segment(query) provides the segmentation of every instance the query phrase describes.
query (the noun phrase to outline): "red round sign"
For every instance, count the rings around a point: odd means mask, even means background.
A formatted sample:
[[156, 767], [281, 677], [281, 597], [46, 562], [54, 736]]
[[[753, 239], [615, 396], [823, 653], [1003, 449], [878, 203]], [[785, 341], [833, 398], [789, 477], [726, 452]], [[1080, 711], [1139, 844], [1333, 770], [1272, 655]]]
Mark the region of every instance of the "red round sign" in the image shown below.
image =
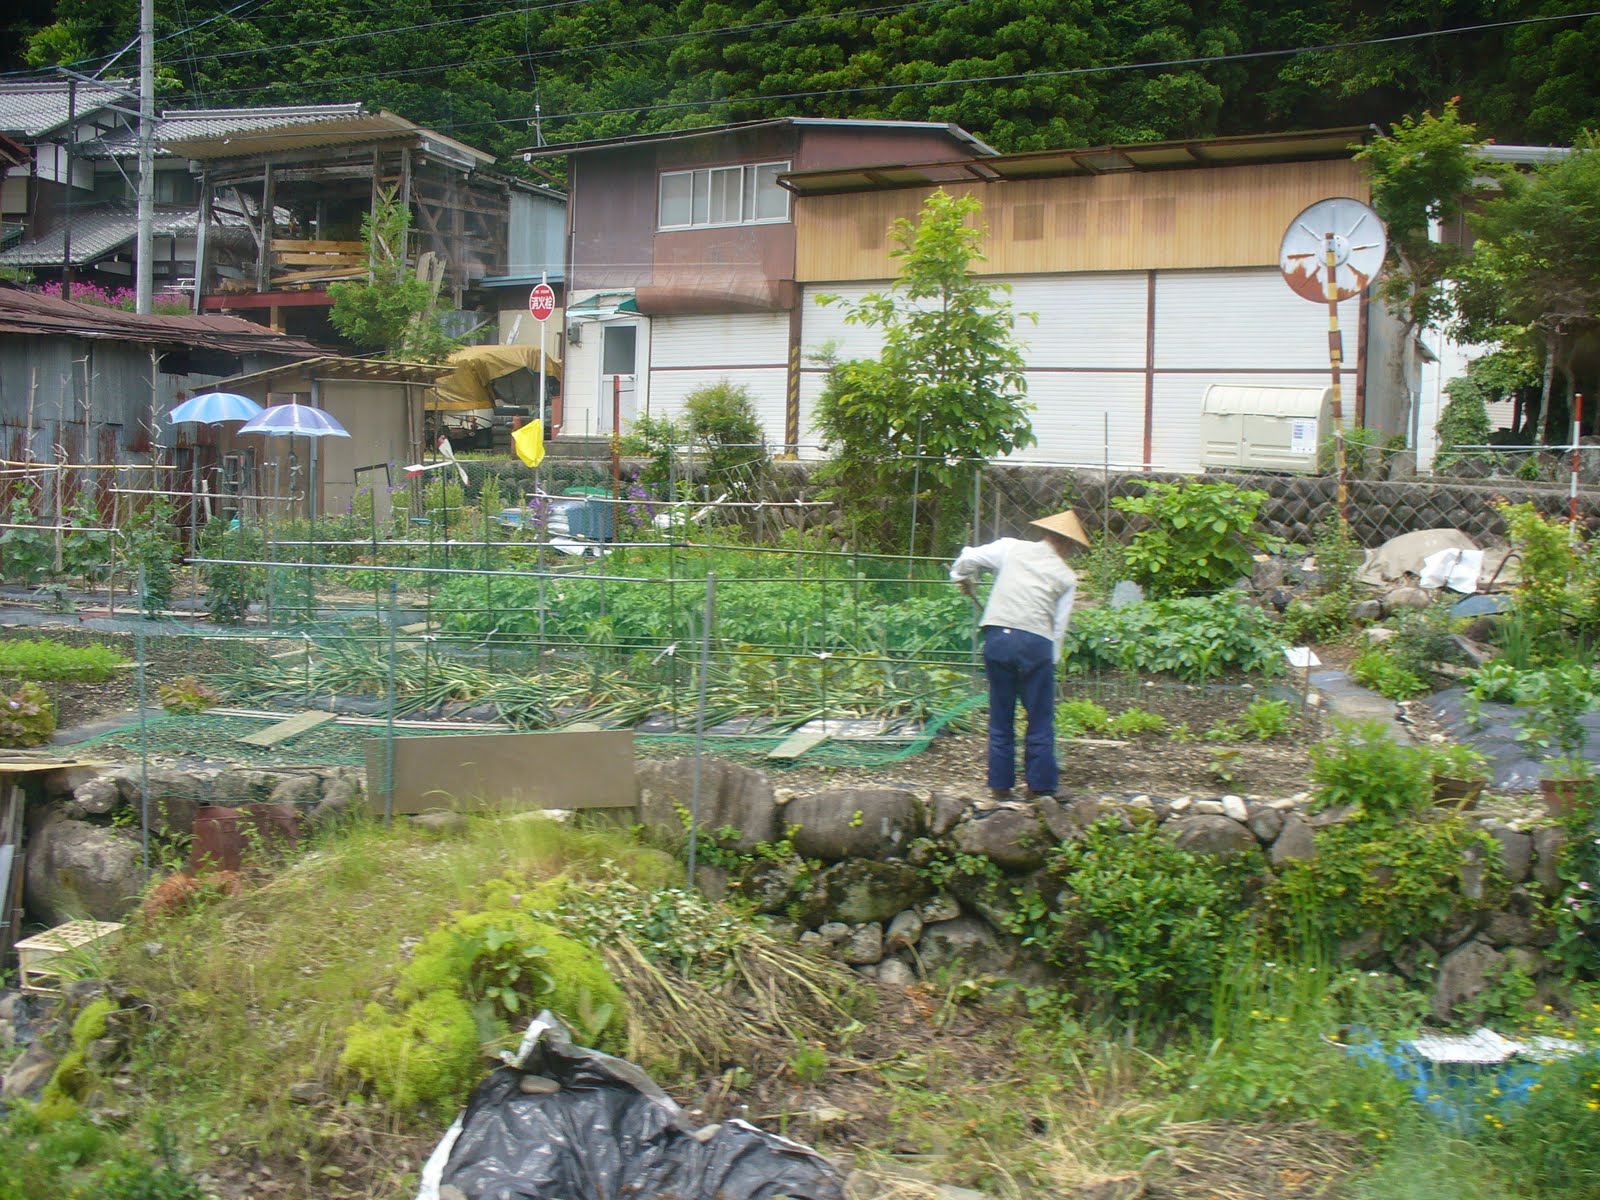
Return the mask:
[[547, 320], [553, 313], [555, 306], [555, 293], [549, 285], [541, 283], [531, 290], [529, 300], [529, 311], [535, 319], [542, 322]]

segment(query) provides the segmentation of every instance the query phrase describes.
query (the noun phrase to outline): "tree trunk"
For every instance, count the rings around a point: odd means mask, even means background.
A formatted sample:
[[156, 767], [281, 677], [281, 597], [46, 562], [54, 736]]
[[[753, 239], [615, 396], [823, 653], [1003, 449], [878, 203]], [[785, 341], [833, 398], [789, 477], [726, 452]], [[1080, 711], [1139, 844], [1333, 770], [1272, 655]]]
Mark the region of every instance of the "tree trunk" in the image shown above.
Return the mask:
[[1545, 444], [1544, 423], [1540, 418], [1546, 418], [1550, 410], [1551, 393], [1557, 345], [1557, 337], [1552, 333], [1547, 335], [1545, 360], [1539, 407], [1535, 420], [1530, 425], [1530, 431], [1534, 433], [1536, 442], [1541, 445]]

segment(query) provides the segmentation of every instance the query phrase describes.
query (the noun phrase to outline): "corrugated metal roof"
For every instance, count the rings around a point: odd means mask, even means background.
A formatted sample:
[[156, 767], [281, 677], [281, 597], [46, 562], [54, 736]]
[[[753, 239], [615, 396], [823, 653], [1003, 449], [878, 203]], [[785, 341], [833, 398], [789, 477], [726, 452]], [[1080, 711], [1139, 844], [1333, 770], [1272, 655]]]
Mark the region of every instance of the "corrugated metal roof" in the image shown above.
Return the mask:
[[[71, 217], [72, 263], [80, 265], [98, 261], [121, 246], [134, 240], [137, 232], [135, 210], [118, 206], [76, 210]], [[29, 238], [0, 253], [0, 265], [23, 267], [60, 265], [64, 262], [65, 240], [65, 223], [42, 235]], [[191, 210], [159, 210], [154, 214], [153, 233], [158, 236], [193, 236], [197, 229], [197, 214]]]
[[138, 105], [134, 82], [127, 80], [108, 80], [97, 83], [77, 83], [74, 96], [69, 96], [69, 83], [65, 81], [44, 81], [20, 83], [0, 83], [0, 131], [26, 138], [35, 138], [68, 122], [69, 106], [79, 118], [111, 104]]
[[241, 318], [218, 316], [145, 316], [109, 308], [66, 301], [17, 288], [0, 286], [0, 334], [71, 336], [96, 340], [118, 340], [152, 344], [196, 347], [234, 354], [274, 353], [300, 359], [320, 357], [324, 352], [306, 340], [290, 337]]
[[307, 373], [318, 379], [331, 379], [432, 384], [455, 368], [443, 363], [421, 363], [324, 355], [222, 380], [213, 386], [219, 390], [270, 382], [285, 375]]
[[894, 120], [781, 117], [670, 131], [524, 148], [515, 152], [527, 159], [559, 156], [627, 145], [685, 140], [751, 130], [784, 126], [839, 127], [867, 130], [884, 129], [905, 129], [946, 132], [954, 140], [969, 145], [978, 155], [993, 156], [1000, 152], [955, 123]]
[[990, 158], [917, 164], [891, 164], [794, 172], [779, 178], [782, 185], [799, 195], [819, 195], [931, 186], [955, 182], [998, 181], [1095, 175], [1127, 171], [1150, 171], [1198, 167], [1346, 158], [1374, 132], [1370, 125], [1311, 131], [1127, 144], [1004, 155]]

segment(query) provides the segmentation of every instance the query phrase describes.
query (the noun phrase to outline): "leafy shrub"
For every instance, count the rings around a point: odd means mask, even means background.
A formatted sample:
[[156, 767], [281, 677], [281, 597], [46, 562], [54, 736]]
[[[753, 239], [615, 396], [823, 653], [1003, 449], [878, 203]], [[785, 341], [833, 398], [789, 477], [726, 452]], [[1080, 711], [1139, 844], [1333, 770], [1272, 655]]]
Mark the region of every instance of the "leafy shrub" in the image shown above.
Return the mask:
[[0, 578], [23, 584], [32, 584], [49, 573], [54, 563], [53, 534], [35, 523], [38, 519], [35, 509], [38, 499], [38, 488], [25, 483], [17, 486], [12, 495], [6, 520], [8, 527], [0, 531]]
[[1366, 647], [1351, 661], [1348, 671], [1350, 678], [1359, 684], [1392, 699], [1403, 700], [1423, 694], [1430, 689], [1427, 681], [1404, 666], [1382, 646], [1374, 644]]
[[1314, 808], [1353, 806], [1364, 814], [1377, 817], [1398, 817], [1429, 806], [1432, 795], [1432, 765], [1426, 750], [1401, 744], [1390, 737], [1385, 725], [1374, 721], [1337, 721], [1334, 734], [1311, 749], [1311, 776], [1316, 786], [1313, 798]]
[[1461, 450], [1457, 447], [1487, 445], [1493, 430], [1487, 411], [1487, 398], [1484, 387], [1472, 378], [1470, 374], [1454, 378], [1445, 387], [1448, 400], [1436, 424], [1438, 444], [1435, 466], [1440, 470], [1449, 470], [1464, 461], [1484, 461], [1488, 456], [1482, 451]]
[[1351, 600], [1341, 592], [1328, 592], [1308, 600], [1297, 598], [1291, 601], [1284, 612], [1281, 629], [1286, 642], [1293, 645], [1321, 644], [1336, 640], [1349, 628]]
[[[1313, 914], [1317, 930], [1327, 938], [1345, 938], [1369, 931], [1377, 933], [1389, 948], [1447, 926], [1460, 911], [1490, 908], [1504, 896], [1505, 884], [1492, 838], [1456, 817], [1424, 820], [1395, 813], [1376, 818], [1369, 816], [1337, 824], [1318, 833], [1316, 858], [1283, 864], [1266, 900], [1269, 916], [1280, 922], [1293, 913]], [[1469, 853], [1480, 858], [1485, 865], [1485, 893], [1481, 899], [1461, 895], [1461, 868]]]
[[723, 380], [700, 387], [684, 398], [684, 423], [693, 441], [697, 460], [703, 462], [707, 483], [714, 497], [725, 492], [737, 497], [749, 494], [751, 483], [765, 471], [768, 457], [763, 428], [747, 388]]
[[1266, 492], [1242, 489], [1230, 484], [1187, 480], [1176, 483], [1149, 483], [1141, 496], [1115, 498], [1112, 505], [1125, 512], [1146, 518], [1148, 523], [1136, 531], [1125, 549], [1125, 563], [1130, 576], [1156, 598], [1221, 591], [1252, 571], [1254, 542], [1252, 535], [1260, 505], [1266, 500]]
[[1227, 671], [1268, 672], [1278, 669], [1282, 648], [1268, 614], [1227, 594], [1219, 596], [1146, 601], [1120, 607], [1091, 609], [1075, 616], [1066, 636], [1062, 656], [1068, 671], [1116, 670], [1173, 674], [1186, 681], [1203, 681]]
[[[1600, 1055], [1592, 1051], [1543, 1066], [1537, 1087], [1523, 1104], [1509, 1110], [1499, 1124], [1491, 1123], [1492, 1134], [1501, 1146], [1508, 1179], [1538, 1182], [1540, 1196], [1552, 1200], [1580, 1200], [1600, 1194], [1600, 1141], [1593, 1136], [1600, 1093]], [[1600, 1027], [1600, 1006], [1590, 1005], [1586, 1025]]]
[[46, 744], [55, 731], [56, 723], [54, 708], [47, 693], [35, 683], [25, 682], [8, 695], [0, 691], [0, 747], [26, 747]]
[[110, 677], [117, 667], [126, 665], [127, 661], [109, 647], [98, 643], [76, 647], [51, 639], [18, 639], [0, 641], [0, 676], [15, 675], [34, 680], [68, 680], [88, 682], [101, 682]]
[[1520, 559], [1521, 573], [1515, 595], [1518, 612], [1530, 626], [1530, 633], [1545, 656], [1561, 657], [1570, 652], [1563, 635], [1588, 640], [1600, 633], [1600, 555], [1587, 540], [1569, 530], [1565, 521], [1542, 516], [1531, 503], [1498, 505], [1507, 524], [1510, 540]]
[[1061, 847], [1049, 868], [1061, 880], [1061, 908], [1051, 916], [1055, 929], [1043, 949], [1049, 959], [1069, 972], [1069, 985], [1087, 1006], [1102, 1008], [1120, 1016], [1153, 1020], [1202, 1013], [1208, 1006], [1218, 974], [1226, 957], [1224, 935], [1240, 902], [1241, 870], [1221, 861], [1189, 854], [1152, 826], [1125, 833], [1116, 819], [1098, 822], [1081, 840]]
[[[565, 886], [552, 902], [550, 917], [576, 938], [596, 948], [627, 938], [650, 960], [668, 964], [686, 976], [697, 980], [723, 982], [733, 974], [735, 952], [747, 941], [748, 925], [734, 914], [708, 902], [701, 894], [677, 888], [645, 888], [625, 879], [617, 879], [601, 891]], [[775, 858], [785, 859], [786, 842], [772, 848]]]

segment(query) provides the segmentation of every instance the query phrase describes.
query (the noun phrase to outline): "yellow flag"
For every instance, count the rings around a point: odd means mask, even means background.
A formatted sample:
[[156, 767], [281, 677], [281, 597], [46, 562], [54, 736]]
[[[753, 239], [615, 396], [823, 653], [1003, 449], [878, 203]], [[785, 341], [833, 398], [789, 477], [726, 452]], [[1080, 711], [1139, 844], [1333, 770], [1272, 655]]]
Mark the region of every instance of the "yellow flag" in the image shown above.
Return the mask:
[[512, 432], [511, 439], [519, 459], [529, 468], [538, 468], [545, 456], [542, 425], [537, 419]]

